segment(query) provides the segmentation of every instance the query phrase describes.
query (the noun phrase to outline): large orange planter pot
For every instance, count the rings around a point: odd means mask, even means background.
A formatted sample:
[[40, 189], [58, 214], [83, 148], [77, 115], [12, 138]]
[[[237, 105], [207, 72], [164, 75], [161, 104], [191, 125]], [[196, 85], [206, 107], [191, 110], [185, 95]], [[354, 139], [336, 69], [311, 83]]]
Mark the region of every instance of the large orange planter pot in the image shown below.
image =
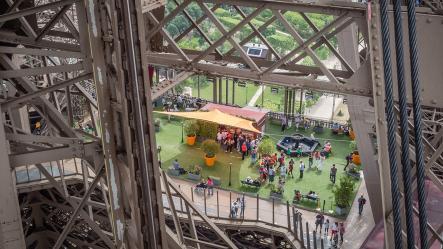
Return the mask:
[[212, 167], [214, 165], [216, 160], [216, 156], [212, 157], [207, 157], [205, 154], [205, 163], [208, 167]]
[[352, 161], [354, 164], [359, 165], [361, 164], [361, 160], [360, 155], [358, 155], [354, 154], [352, 157]]
[[196, 140], [196, 136], [187, 136], [187, 144], [192, 146], [193, 145], [194, 145]]

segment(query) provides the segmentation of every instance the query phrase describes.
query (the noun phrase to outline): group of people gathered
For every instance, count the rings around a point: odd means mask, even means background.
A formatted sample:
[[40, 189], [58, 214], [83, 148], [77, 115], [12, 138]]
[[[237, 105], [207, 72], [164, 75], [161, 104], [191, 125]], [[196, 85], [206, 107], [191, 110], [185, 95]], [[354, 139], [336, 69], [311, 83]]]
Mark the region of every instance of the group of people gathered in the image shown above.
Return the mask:
[[[294, 178], [294, 170], [295, 162], [294, 158], [290, 158], [289, 153], [286, 153], [282, 150], [280, 154], [276, 153], [272, 155], [264, 155], [261, 160], [259, 167], [259, 172], [260, 178], [259, 178], [262, 183], [269, 181], [269, 183], [273, 183], [277, 173], [279, 176], [279, 188], [280, 186], [284, 187], [285, 178], [289, 177]], [[310, 170], [314, 168], [318, 171], [322, 171], [324, 162], [328, 153], [331, 153], [332, 147], [331, 142], [326, 142], [322, 150], [309, 153], [308, 158], [308, 164], [307, 166]], [[299, 173], [299, 178], [303, 180], [304, 173], [306, 166], [304, 161], [300, 160], [298, 165]], [[334, 163], [331, 168], [330, 174], [330, 178], [331, 182], [335, 184], [337, 169]], [[297, 154], [297, 157], [301, 157], [302, 155]]]
[[253, 137], [253, 135], [244, 133], [239, 129], [235, 130], [233, 129], [229, 130], [225, 128], [220, 128], [216, 136], [217, 141], [225, 151], [231, 153], [234, 149], [242, 154], [242, 160], [244, 160], [246, 156], [251, 156], [251, 163], [254, 164], [257, 158], [257, 150], [258, 140]]
[[319, 213], [316, 215], [315, 222], [315, 231], [317, 232], [318, 228], [320, 228], [320, 233], [321, 235], [323, 228], [324, 230], [324, 237], [328, 236], [329, 232], [329, 230], [331, 231], [331, 235], [330, 240], [332, 243], [332, 245], [338, 245], [339, 241], [339, 235], [340, 237], [340, 243], [343, 243], [343, 239], [345, 231], [345, 227], [343, 222], [337, 223], [339, 222], [332, 222], [332, 225], [328, 218], [325, 221], [325, 217], [323, 214]]

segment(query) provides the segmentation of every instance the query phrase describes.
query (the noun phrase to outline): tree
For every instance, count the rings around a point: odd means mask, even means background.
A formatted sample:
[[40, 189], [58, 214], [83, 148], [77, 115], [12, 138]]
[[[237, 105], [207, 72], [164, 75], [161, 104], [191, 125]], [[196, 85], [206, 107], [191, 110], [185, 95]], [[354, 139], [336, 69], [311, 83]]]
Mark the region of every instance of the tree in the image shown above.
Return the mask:
[[264, 138], [261, 142], [258, 147], [258, 152], [263, 155], [269, 155], [273, 153], [271, 152], [274, 152], [275, 145], [271, 138]]
[[336, 205], [340, 208], [346, 208], [350, 206], [349, 204], [350, 200], [353, 196], [353, 194], [355, 186], [355, 181], [350, 177], [346, 175], [345, 175], [340, 178], [339, 183], [338, 185], [334, 187], [333, 191], [335, 199]]

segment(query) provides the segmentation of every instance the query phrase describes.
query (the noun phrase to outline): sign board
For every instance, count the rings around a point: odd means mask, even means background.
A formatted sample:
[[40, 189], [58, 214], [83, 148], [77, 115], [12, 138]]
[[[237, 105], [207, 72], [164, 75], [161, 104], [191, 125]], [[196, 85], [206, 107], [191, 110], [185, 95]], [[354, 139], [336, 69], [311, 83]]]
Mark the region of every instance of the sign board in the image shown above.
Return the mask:
[[246, 82], [242, 81], [239, 81], [238, 84], [239, 87], [246, 87]]

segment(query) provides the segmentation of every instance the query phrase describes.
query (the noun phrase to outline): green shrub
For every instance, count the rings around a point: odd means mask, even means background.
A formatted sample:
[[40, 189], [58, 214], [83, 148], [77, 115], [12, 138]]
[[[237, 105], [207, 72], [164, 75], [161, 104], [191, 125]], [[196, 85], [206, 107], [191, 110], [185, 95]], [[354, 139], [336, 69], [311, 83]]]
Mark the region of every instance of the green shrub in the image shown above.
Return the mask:
[[184, 123], [184, 130], [187, 136], [196, 136], [200, 128], [198, 122], [195, 120], [186, 120]]
[[339, 183], [338, 185], [334, 187], [333, 192], [335, 199], [336, 205], [341, 208], [345, 208], [350, 206], [350, 200], [353, 196], [353, 194], [355, 186], [355, 181], [350, 177], [346, 175], [340, 178]]
[[273, 153], [271, 152], [274, 152], [275, 145], [273, 141], [269, 138], [264, 138], [258, 146], [258, 152], [263, 155], [269, 155]]
[[212, 139], [206, 139], [202, 144], [202, 149], [205, 153], [207, 157], [214, 157], [216, 153], [218, 153], [220, 149], [220, 145]]
[[216, 139], [216, 137], [218, 130], [218, 124], [210, 122], [202, 121], [198, 120], [199, 130], [198, 135], [205, 138], [210, 139]]

